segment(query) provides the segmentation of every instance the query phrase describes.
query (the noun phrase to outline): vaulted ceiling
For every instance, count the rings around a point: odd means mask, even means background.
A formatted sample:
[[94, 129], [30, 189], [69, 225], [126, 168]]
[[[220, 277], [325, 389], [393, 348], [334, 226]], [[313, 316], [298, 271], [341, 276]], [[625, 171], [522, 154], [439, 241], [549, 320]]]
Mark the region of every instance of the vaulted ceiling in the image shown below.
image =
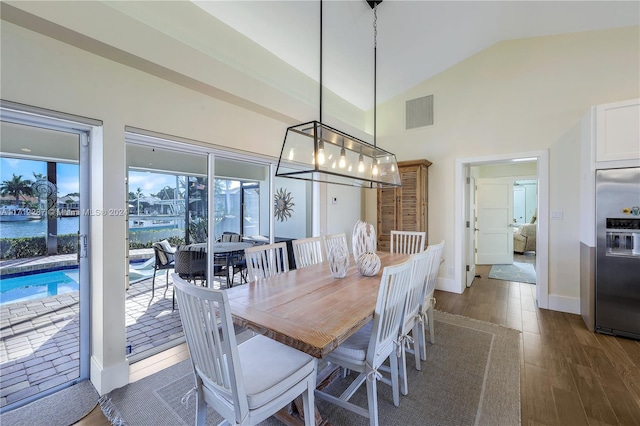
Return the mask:
[[[94, 1], [76, 2], [3, 0], [0, 5], [3, 19], [127, 65], [214, 96], [228, 99], [244, 107], [264, 110], [274, 118], [293, 122], [302, 109], [316, 108], [320, 71], [320, 1]], [[377, 102], [382, 102], [400, 93], [497, 43], [505, 40], [640, 25], [640, 1], [419, 1], [385, 0], [377, 8]], [[325, 89], [360, 110], [367, 111], [373, 107], [373, 75], [374, 13], [365, 0], [335, 1], [323, 2], [323, 31], [322, 80]], [[284, 107], [283, 97], [296, 100], [297, 105]]]
[[[505, 40], [595, 30], [640, 24], [640, 1], [424, 1], [384, 0], [377, 8], [377, 79], [378, 101], [383, 101], [437, 74], [496, 43]], [[201, 8], [308, 75], [318, 80], [319, 64], [314, 58], [319, 56], [320, 6], [318, 1], [193, 1]], [[374, 13], [365, 0], [325, 1], [323, 5], [323, 85], [363, 110], [371, 109], [373, 102], [373, 81]]]

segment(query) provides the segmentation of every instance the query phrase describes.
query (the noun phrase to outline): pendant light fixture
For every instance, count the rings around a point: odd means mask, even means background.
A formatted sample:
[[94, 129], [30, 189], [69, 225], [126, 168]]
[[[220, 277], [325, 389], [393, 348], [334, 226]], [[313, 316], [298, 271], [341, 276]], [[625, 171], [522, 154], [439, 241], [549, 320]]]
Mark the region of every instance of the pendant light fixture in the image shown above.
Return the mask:
[[331, 183], [366, 188], [397, 187], [402, 185], [395, 155], [378, 147], [376, 138], [377, 116], [376, 106], [377, 78], [376, 72], [377, 64], [377, 5], [383, 1], [366, 1], [374, 12], [374, 116], [373, 145], [322, 123], [322, 70], [323, 66], [322, 57], [322, 0], [320, 0], [320, 115], [318, 120], [292, 126], [287, 129], [276, 171], [276, 176], [312, 181]]

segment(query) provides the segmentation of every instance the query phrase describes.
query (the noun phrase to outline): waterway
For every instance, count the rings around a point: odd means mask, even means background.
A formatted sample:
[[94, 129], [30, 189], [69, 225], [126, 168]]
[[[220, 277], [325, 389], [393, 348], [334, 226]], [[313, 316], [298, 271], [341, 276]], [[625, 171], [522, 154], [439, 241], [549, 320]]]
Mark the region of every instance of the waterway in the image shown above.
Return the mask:
[[[36, 221], [0, 222], [0, 238], [19, 238], [39, 236], [46, 237], [47, 229], [47, 220], [38, 220]], [[79, 223], [79, 217], [61, 217], [57, 219], [57, 235], [74, 234], [78, 233]]]

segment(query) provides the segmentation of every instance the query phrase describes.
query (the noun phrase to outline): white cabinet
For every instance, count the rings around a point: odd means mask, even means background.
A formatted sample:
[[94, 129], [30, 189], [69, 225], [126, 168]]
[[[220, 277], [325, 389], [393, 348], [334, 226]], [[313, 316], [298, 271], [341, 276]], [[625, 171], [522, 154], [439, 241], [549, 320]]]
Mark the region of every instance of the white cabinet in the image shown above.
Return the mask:
[[596, 150], [595, 154], [596, 168], [599, 163], [607, 161], [632, 160], [640, 159], [640, 99], [635, 99], [596, 106]]
[[581, 315], [589, 330], [593, 330], [595, 322], [594, 300], [595, 278], [595, 176], [596, 170], [612, 168], [640, 167], [640, 99], [629, 100], [600, 105], [590, 108], [582, 121], [581, 129], [582, 139], [580, 169], [580, 280]]

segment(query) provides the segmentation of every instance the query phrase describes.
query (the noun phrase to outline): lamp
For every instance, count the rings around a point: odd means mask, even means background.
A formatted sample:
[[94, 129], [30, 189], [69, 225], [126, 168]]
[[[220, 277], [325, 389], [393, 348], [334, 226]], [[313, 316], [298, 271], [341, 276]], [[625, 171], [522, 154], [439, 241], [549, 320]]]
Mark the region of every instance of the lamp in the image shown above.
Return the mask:
[[[382, 1], [366, 1], [374, 11], [374, 124], [373, 145], [322, 123], [322, 0], [320, 4], [320, 116], [318, 121], [312, 121], [288, 127], [286, 133], [276, 171], [276, 176], [297, 179], [330, 183], [367, 188], [396, 187], [402, 186], [395, 155], [378, 147], [376, 143], [376, 130], [377, 124], [376, 95], [377, 27], [377, 6]], [[332, 158], [338, 158], [337, 167], [335, 161], [325, 161]], [[369, 168], [364, 164], [370, 164]]]

